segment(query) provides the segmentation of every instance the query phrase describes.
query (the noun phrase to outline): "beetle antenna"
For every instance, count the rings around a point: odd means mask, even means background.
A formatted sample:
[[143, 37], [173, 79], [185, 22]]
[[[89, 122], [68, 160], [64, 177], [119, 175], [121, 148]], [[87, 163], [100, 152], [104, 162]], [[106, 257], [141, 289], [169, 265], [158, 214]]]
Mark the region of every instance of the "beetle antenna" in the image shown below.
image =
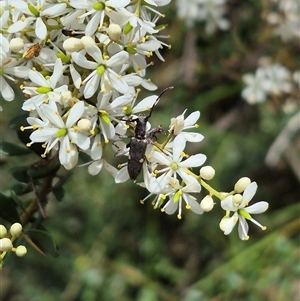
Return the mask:
[[155, 106], [156, 106], [162, 95], [167, 91], [174, 88], [175, 87], [171, 86], [166, 88], [165, 88], [160, 94], [155, 101], [152, 107], [151, 108], [149, 115], [144, 119], [148, 120], [151, 116], [153, 111]]

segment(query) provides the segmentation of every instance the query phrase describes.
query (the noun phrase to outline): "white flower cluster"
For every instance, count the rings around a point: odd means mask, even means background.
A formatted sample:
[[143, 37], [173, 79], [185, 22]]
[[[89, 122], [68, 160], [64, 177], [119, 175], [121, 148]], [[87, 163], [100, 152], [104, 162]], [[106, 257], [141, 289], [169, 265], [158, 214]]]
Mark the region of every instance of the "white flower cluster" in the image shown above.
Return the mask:
[[3, 258], [4, 258], [7, 252], [13, 252], [19, 257], [23, 257], [27, 252], [26, 246], [20, 245], [16, 247], [13, 247], [13, 241], [19, 237], [21, 235], [22, 231], [22, 225], [19, 223], [15, 223], [13, 224], [12, 224], [8, 232], [6, 228], [4, 225], [0, 224], [0, 266], [1, 268]]
[[[202, 166], [207, 157], [202, 154], [188, 155], [185, 151], [187, 144], [200, 142], [204, 137], [200, 134], [189, 130], [199, 127], [196, 123], [200, 116], [200, 111], [193, 112], [185, 118], [186, 111], [171, 120], [167, 137], [162, 144], [157, 143], [156, 135], [165, 133], [161, 126], [152, 129], [148, 120], [160, 97], [152, 95], [137, 103], [140, 86], [151, 91], [156, 89], [155, 85], [145, 77], [147, 67], [152, 64], [147, 61], [154, 53], [163, 61], [159, 50], [168, 45], [160, 40], [158, 34], [164, 27], [156, 24], [163, 15], [157, 11], [156, 7], [168, 4], [171, 0], [72, 0], [65, 2], [50, 0], [13, 0], [1, 2], [1, 61], [0, 76], [3, 98], [9, 101], [14, 98], [14, 93], [6, 79], [14, 81], [18, 78], [29, 78], [21, 87], [26, 97], [21, 108], [29, 113], [28, 126], [22, 126], [21, 130], [32, 130], [28, 147], [35, 143], [41, 143], [44, 148], [43, 157], [57, 153], [60, 164], [69, 170], [77, 166], [80, 151], [88, 154], [91, 159], [87, 166], [90, 174], [97, 175], [104, 166], [113, 176], [116, 183], [125, 182], [130, 178], [135, 180], [141, 171], [144, 181], [138, 184], [148, 189], [149, 194], [143, 201], [153, 196], [155, 208], [159, 207], [168, 214], [176, 213], [181, 219], [183, 206], [198, 214], [212, 210], [214, 205], [213, 196], [219, 198], [228, 219], [231, 211], [235, 212], [225, 227], [223, 218], [222, 227], [225, 234], [229, 234], [238, 219], [243, 230], [241, 238], [246, 239], [248, 230], [244, 219], [253, 220], [249, 214], [263, 212], [267, 206], [256, 205], [255, 209], [245, 208], [256, 191], [256, 184], [251, 184], [226, 195], [219, 193], [209, 186], [205, 181], [213, 178], [215, 173], [213, 168], [209, 166], [202, 167], [198, 174], [191, 170]], [[202, 19], [209, 19], [220, 27], [224, 27], [220, 18], [224, 1], [198, 1]], [[104, 148], [116, 151], [117, 155], [129, 153], [128, 164], [123, 164], [118, 169], [108, 163], [104, 157]], [[193, 194], [200, 193], [202, 186], [209, 192], [199, 204]], [[124, 141], [127, 131], [134, 135], [128, 145]], [[140, 170], [134, 177], [131, 172], [136, 166]], [[2, 251], [12, 249], [9, 243]], [[243, 196], [236, 196], [246, 188]], [[146, 111], [150, 111], [147, 116], [140, 113]], [[131, 150], [135, 145], [135, 153]]]
[[176, 0], [177, 10], [177, 14], [179, 18], [184, 20], [187, 26], [191, 27], [196, 22], [205, 22], [205, 31], [207, 35], [213, 34], [216, 30], [218, 28], [222, 30], [227, 30], [230, 26], [230, 22], [224, 16], [226, 12], [226, 0], [186, 0], [188, 1]]
[[300, 38], [300, 20], [299, 16], [300, 6], [300, 2], [296, 0], [273, 0], [276, 6], [272, 12], [267, 15], [267, 20], [271, 25], [275, 26], [274, 34], [279, 35], [283, 42], [293, 41], [295, 38], [298, 39]]
[[[279, 64], [272, 64], [274, 65], [263, 66], [258, 68], [255, 72], [255, 74], [247, 74], [243, 75], [243, 80], [246, 85], [242, 92], [242, 96], [249, 104], [253, 104], [260, 103], [266, 101], [268, 95], [280, 96], [283, 93], [290, 93], [294, 90], [295, 83], [293, 83], [293, 77], [291, 72], [285, 67]], [[295, 82], [296, 80], [296, 76], [294, 76]]]

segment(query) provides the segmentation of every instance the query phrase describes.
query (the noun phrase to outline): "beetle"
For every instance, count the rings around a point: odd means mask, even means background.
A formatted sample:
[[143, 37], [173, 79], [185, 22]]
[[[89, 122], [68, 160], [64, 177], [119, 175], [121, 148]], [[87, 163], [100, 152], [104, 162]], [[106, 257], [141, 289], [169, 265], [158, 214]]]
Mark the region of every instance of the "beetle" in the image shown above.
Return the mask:
[[141, 172], [143, 163], [146, 159], [145, 157], [146, 149], [148, 144], [153, 144], [156, 140], [156, 134], [165, 134], [165, 131], [163, 130], [161, 125], [148, 131], [147, 132], [146, 126], [147, 128], [147, 123], [152, 114], [155, 107], [163, 94], [168, 90], [174, 87], [169, 87], [164, 89], [161, 93], [157, 98], [151, 108], [148, 116], [141, 114], [138, 117], [133, 119], [129, 119], [130, 122], [135, 122], [136, 124], [134, 131], [134, 135], [131, 139], [127, 146], [129, 149], [129, 155], [127, 167], [128, 172], [130, 179], [135, 180]]

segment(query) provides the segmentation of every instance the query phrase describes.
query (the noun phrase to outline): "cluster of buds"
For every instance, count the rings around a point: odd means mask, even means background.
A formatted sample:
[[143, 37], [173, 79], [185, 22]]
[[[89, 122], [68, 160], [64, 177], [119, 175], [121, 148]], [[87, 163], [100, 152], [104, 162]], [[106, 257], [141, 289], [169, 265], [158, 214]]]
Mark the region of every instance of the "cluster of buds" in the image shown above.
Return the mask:
[[16, 247], [13, 246], [13, 242], [21, 235], [22, 231], [22, 225], [19, 223], [14, 223], [14, 225], [13, 223], [8, 231], [7, 229], [4, 225], [0, 224], [0, 266], [3, 259], [7, 252], [13, 252], [19, 257], [23, 257], [27, 252], [26, 246], [20, 245]]

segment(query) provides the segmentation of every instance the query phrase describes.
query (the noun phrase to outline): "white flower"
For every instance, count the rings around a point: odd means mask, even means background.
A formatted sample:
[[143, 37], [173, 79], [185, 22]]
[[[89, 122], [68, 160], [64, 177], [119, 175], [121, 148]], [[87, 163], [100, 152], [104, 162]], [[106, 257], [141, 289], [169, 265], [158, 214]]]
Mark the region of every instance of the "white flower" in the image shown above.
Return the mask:
[[[40, 125], [30, 136], [31, 142], [28, 146], [37, 142], [45, 143], [45, 150], [44, 155], [46, 155], [52, 148], [59, 147], [59, 159], [61, 164], [65, 166], [65, 168], [70, 169], [76, 165], [78, 160], [78, 147], [84, 150], [88, 149], [90, 142], [90, 138], [84, 135], [77, 130], [76, 125], [78, 121], [82, 116], [84, 112], [84, 102], [80, 101], [73, 106], [68, 113], [66, 121], [60, 116], [57, 110], [56, 102], [50, 101], [49, 104], [42, 104], [38, 110], [44, 123], [41, 123], [37, 117], [34, 123]], [[31, 118], [27, 121], [32, 123], [34, 120]]]
[[145, 20], [145, 18], [140, 18], [142, 17], [138, 16], [133, 12], [131, 12], [125, 8], [118, 8], [114, 11], [111, 11], [107, 13], [108, 15], [114, 23], [118, 24], [122, 27], [126, 26], [124, 32], [126, 34], [128, 34], [132, 29], [133, 28], [137, 27], [137, 26], [143, 29], [148, 33], [151, 34], [156, 33], [159, 31], [155, 29], [155, 23]]
[[190, 156], [185, 160], [181, 160], [186, 156], [183, 151], [186, 145], [186, 140], [182, 135], [178, 135], [173, 142], [173, 146], [172, 153], [165, 154], [157, 151], [153, 152], [151, 159], [154, 162], [165, 167], [155, 172], [164, 174], [160, 177], [168, 176], [172, 176], [176, 179], [178, 174], [183, 180], [186, 184], [193, 183], [198, 183], [194, 176], [190, 173], [190, 168], [201, 166], [205, 161], [207, 157], [203, 154], [198, 154]]
[[76, 0], [70, 0], [70, 5], [75, 8], [85, 11], [85, 13], [81, 14], [77, 17], [80, 22], [82, 22], [86, 19], [88, 20], [87, 25], [85, 29], [85, 36], [92, 36], [97, 30], [97, 29], [102, 27], [104, 19], [107, 14], [107, 11], [109, 11], [113, 8], [123, 8], [130, 3], [130, 0], [114, 0], [104, 1], [92, 0], [88, 1]]
[[239, 222], [238, 229], [239, 237], [243, 240], [249, 239], [248, 232], [249, 227], [246, 220], [248, 220], [259, 226], [263, 230], [267, 229], [251, 217], [250, 213], [251, 214], [257, 214], [265, 212], [268, 208], [268, 202], [262, 201], [248, 207], [248, 205], [251, 200], [256, 192], [257, 188], [256, 182], [252, 182], [251, 184], [247, 186], [247, 187], [242, 195], [237, 194], [233, 196], [232, 195], [226, 198], [221, 202], [221, 206], [224, 210], [234, 212], [234, 213], [230, 218], [226, 220], [225, 227], [223, 224], [224, 230], [224, 234], [228, 235], [232, 230], [238, 221]]
[[195, 192], [199, 193], [202, 187], [194, 183], [190, 183], [182, 187], [177, 179], [172, 178], [168, 181], [167, 188], [168, 192], [164, 194], [164, 198], [168, 195], [169, 199], [166, 203], [161, 210], [169, 215], [173, 214], [178, 210], [177, 218], [181, 219], [182, 215], [182, 210], [183, 200], [186, 205], [186, 209], [190, 209], [197, 214], [202, 214], [203, 212], [199, 204], [194, 196], [190, 195], [190, 193], [195, 193]]
[[65, 3], [47, 3], [45, 0], [29, 1], [26, 2], [22, 0], [10, 0], [11, 9], [19, 12], [20, 19], [14, 22], [8, 29], [8, 33], [13, 33], [20, 32], [34, 23], [35, 31], [35, 35], [41, 40], [45, 40], [47, 33], [47, 28], [45, 23], [45, 16], [50, 17], [56, 17], [68, 11], [66, 10], [67, 4]]
[[205, 21], [206, 23], [205, 32], [208, 34], [213, 34], [217, 27], [222, 30], [226, 30], [229, 28], [230, 24], [228, 20], [224, 18], [226, 0], [192, 0], [186, 1], [176, 0], [177, 8], [177, 13], [179, 17], [185, 21], [188, 26], [193, 26], [196, 21]]
[[[180, 185], [179, 181], [175, 178], [166, 176], [161, 181], [151, 176], [146, 167], [144, 167], [144, 174], [145, 182], [140, 186], [145, 186], [149, 190], [150, 194], [140, 201], [143, 202], [147, 199], [156, 194], [153, 202], [154, 208], [162, 207], [161, 211], [166, 213], [170, 215], [178, 211], [177, 217], [181, 220], [182, 214], [182, 207], [185, 202], [186, 205], [186, 209], [191, 209], [194, 213], [199, 214], [203, 213], [199, 203], [197, 202], [195, 197], [189, 193], [199, 193], [201, 189], [201, 186], [194, 182], [184, 186]], [[167, 197], [169, 199], [166, 201]]]
[[[11, 101], [14, 99], [15, 95], [14, 91], [11, 86], [10, 86], [6, 80], [7, 79], [8, 79], [13, 82], [16, 82], [16, 78], [28, 78], [28, 75], [30, 71], [29, 67], [21, 66], [22, 60], [9, 57], [9, 55], [7, 52], [7, 56], [1, 55], [0, 60], [0, 88], [1, 86], [0, 92], [3, 97], [6, 101]], [[2, 35], [2, 39], [6, 39], [3, 37]], [[0, 38], [1, 40], [1, 35]]]
[[266, 77], [265, 69], [261, 67], [256, 70], [255, 75], [251, 74], [247, 74], [243, 75], [243, 79], [244, 83], [248, 86], [242, 91], [242, 97], [250, 104], [260, 103], [265, 101], [267, 96], [267, 92], [270, 88], [271, 87], [271, 83]]
[[169, 130], [170, 133], [176, 136], [179, 135], [183, 136], [187, 141], [192, 142], [201, 142], [204, 137], [202, 134], [194, 132], [185, 132], [183, 131], [192, 128], [197, 128], [198, 126], [196, 123], [200, 116], [200, 112], [196, 111], [192, 113], [185, 119], [184, 116], [186, 109], [183, 113], [175, 118], [172, 118], [171, 121], [170, 125]]
[[38, 85], [38, 87], [34, 87], [30, 86], [23, 87], [23, 92], [31, 96], [32, 97], [23, 103], [22, 109], [26, 111], [33, 111], [43, 103], [47, 103], [49, 100], [49, 98], [56, 99], [58, 103], [60, 99], [64, 93], [68, 91], [67, 85], [59, 86], [60, 82], [63, 76], [63, 67], [61, 59], [57, 59], [55, 63], [53, 74], [49, 77], [45, 77], [39, 72], [35, 70], [30, 70], [28, 74], [30, 79], [32, 83]]
[[118, 69], [127, 61], [128, 57], [128, 53], [124, 51], [118, 53], [108, 59], [104, 59], [101, 50], [94, 44], [91, 43], [84, 46], [87, 53], [96, 61], [91, 61], [86, 58], [82, 53], [72, 53], [72, 57], [75, 63], [84, 68], [88, 69], [93, 70], [87, 78], [83, 82], [85, 83], [84, 90], [84, 97], [87, 99], [92, 97], [95, 93], [100, 86], [102, 93], [107, 93], [114, 89], [123, 94], [128, 93], [128, 86], [126, 82], [122, 79], [121, 75], [117, 74], [113, 69]]

